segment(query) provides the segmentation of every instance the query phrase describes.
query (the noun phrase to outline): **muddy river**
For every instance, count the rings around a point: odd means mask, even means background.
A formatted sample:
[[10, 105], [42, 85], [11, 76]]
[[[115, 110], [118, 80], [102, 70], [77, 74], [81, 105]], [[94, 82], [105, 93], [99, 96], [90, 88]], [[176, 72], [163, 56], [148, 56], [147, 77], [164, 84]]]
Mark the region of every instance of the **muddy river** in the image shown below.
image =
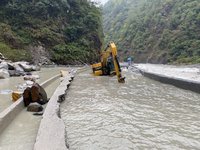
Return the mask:
[[66, 126], [67, 140], [70, 150], [120, 150], [143, 149], [196, 149], [200, 149], [200, 95], [195, 93], [177, 88], [173, 86], [164, 84], [145, 78], [140, 75], [128, 72], [125, 72], [126, 80], [126, 84], [119, 84], [115, 77], [95, 77], [90, 74], [90, 70], [77, 75], [71, 86], [67, 94], [66, 101], [63, 102], [61, 106], [61, 116], [64, 121]]

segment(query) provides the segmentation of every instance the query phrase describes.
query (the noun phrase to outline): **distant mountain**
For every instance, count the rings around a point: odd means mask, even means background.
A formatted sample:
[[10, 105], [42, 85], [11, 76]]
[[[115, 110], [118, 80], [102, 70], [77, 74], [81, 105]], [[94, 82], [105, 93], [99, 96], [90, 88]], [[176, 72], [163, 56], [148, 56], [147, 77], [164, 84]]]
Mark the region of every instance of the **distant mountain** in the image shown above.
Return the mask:
[[15, 60], [25, 60], [32, 61], [36, 63], [43, 63], [50, 60], [60, 64], [76, 64], [93, 62], [98, 59], [98, 54], [102, 44], [102, 27], [101, 10], [93, 3], [87, 0], [1, 0], [0, 5], [0, 52], [10, 59]]
[[121, 55], [125, 59], [129, 56], [133, 56], [136, 63], [137, 62], [162, 63], [200, 63], [200, 0], [111, 0], [104, 6], [103, 10], [105, 41], [107, 42], [111, 40], [116, 42], [118, 46]]

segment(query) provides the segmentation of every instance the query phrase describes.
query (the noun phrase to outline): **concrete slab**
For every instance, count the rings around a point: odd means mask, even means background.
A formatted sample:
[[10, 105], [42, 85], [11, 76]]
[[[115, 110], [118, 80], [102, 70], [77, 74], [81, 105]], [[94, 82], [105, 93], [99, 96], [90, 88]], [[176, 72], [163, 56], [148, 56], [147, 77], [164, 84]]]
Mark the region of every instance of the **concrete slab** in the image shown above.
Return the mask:
[[58, 86], [53, 95], [48, 103], [48, 104], [43, 115], [43, 120], [42, 118], [41, 122], [36, 140], [36, 142], [34, 146], [34, 150], [66, 150], [68, 149], [66, 145], [65, 139], [65, 126], [63, 120], [60, 119], [60, 103], [65, 95], [67, 89], [70, 84], [70, 81], [72, 81], [74, 77], [74, 75], [70, 75], [65, 77], [59, 86]]
[[[17, 115], [18, 115], [20, 111], [22, 111], [25, 107], [24, 108], [23, 98], [20, 98], [20, 99], [16, 101], [16, 102], [11, 105], [1, 113], [0, 114], [0, 133], [9, 125], [16, 116]], [[59, 74], [55, 76], [42, 83], [41, 86], [44, 88], [50, 84], [54, 81], [58, 79], [60, 76], [60, 74]]]

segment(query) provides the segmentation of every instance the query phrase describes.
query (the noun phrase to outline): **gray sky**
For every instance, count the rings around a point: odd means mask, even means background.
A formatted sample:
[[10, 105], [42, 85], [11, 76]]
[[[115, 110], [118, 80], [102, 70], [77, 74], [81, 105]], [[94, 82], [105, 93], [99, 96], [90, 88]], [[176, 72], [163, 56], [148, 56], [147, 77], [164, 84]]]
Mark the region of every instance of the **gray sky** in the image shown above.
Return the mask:
[[103, 4], [104, 4], [109, 0], [90, 0], [92, 1], [101, 2]]

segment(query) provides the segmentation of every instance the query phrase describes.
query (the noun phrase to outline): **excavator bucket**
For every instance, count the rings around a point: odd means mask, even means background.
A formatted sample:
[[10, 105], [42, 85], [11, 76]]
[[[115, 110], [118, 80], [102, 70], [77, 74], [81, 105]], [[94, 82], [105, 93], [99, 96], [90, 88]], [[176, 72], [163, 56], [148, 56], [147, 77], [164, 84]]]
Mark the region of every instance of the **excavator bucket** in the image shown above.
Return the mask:
[[118, 77], [118, 82], [121, 83], [125, 83], [125, 77], [120, 77], [119, 79]]

